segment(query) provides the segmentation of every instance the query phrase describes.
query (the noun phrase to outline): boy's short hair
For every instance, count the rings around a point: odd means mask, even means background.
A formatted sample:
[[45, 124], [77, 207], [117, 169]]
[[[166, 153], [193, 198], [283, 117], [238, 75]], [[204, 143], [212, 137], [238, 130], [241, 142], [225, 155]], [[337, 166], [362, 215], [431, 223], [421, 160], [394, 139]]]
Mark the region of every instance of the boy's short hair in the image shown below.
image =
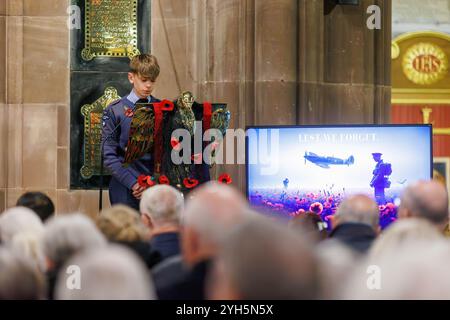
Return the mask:
[[155, 81], [159, 75], [160, 69], [157, 59], [154, 55], [148, 54], [141, 54], [132, 58], [130, 64], [130, 72], [138, 75], [142, 77], [148, 78], [153, 81]]

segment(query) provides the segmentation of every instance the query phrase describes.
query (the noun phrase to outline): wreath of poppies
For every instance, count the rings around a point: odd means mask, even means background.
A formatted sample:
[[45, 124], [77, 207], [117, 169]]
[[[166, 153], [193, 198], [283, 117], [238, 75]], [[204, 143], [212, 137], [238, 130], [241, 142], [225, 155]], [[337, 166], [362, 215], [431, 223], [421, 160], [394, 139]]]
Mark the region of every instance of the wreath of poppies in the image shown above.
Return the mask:
[[147, 188], [155, 186], [157, 184], [170, 184], [170, 182], [167, 176], [165, 175], [161, 175], [156, 179], [155, 177], [148, 175], [140, 175], [138, 178], [138, 185], [142, 187]]
[[194, 178], [185, 178], [183, 181], [184, 186], [189, 189], [191, 189], [195, 187], [199, 184], [199, 180], [198, 180]]
[[229, 174], [224, 173], [219, 176], [218, 181], [220, 183], [226, 184], [230, 184], [232, 183], [232, 179]]
[[166, 185], [170, 184], [170, 182], [167, 176], [165, 175], [161, 175], [162, 176], [159, 176], [158, 180], [160, 185], [161, 184], [168, 184]]

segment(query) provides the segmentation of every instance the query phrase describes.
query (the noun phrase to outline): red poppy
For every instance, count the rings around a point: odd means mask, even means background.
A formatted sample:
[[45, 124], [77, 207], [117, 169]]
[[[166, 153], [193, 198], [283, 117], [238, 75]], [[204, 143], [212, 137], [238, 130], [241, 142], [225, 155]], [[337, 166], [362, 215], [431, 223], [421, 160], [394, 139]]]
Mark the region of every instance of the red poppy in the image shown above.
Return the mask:
[[229, 174], [223, 173], [225, 174], [220, 175], [218, 179], [219, 182], [222, 183], [227, 184], [231, 184], [232, 182], [232, 180]]
[[199, 181], [197, 179], [191, 178], [185, 178], [183, 181], [184, 186], [189, 189], [193, 188], [199, 184]]
[[161, 175], [158, 180], [159, 182], [159, 184], [169, 184], [169, 180], [167, 176], [165, 175]]
[[151, 176], [141, 175], [138, 178], [138, 182], [139, 186], [146, 188], [151, 187], [155, 185], [155, 182], [153, 181]]
[[198, 154], [195, 154], [191, 156], [191, 160], [194, 161], [195, 164], [202, 164], [202, 154], [200, 153], [196, 153]]
[[132, 109], [131, 108], [127, 108], [126, 106], [125, 110], [124, 115], [125, 113], [125, 116], [130, 118], [134, 116], [134, 113]]
[[174, 150], [179, 151], [181, 148], [181, 144], [177, 138], [173, 137], [171, 139], [171, 145]]
[[161, 101], [161, 110], [166, 111], [172, 111], [174, 108], [174, 103], [172, 101], [168, 100], [164, 99], [166, 100]]

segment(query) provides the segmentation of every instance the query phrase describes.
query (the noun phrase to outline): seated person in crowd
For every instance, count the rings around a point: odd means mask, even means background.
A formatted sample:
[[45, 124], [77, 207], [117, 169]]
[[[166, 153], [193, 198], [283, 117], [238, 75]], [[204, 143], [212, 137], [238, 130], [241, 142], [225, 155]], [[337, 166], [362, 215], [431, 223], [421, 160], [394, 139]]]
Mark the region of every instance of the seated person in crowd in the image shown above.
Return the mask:
[[353, 195], [342, 201], [337, 210], [334, 220], [334, 227], [330, 235], [330, 238], [338, 240], [357, 252], [363, 254], [367, 252], [379, 232], [379, 209], [377, 203], [371, 198], [365, 195]]
[[299, 214], [289, 221], [289, 228], [293, 230], [297, 231], [305, 237], [312, 241], [313, 243], [317, 243], [327, 238], [327, 231], [326, 224], [319, 215], [313, 212], [309, 211], [304, 213]]
[[[99, 248], [84, 252], [74, 256], [65, 266], [59, 274], [55, 292], [55, 298], [59, 300], [152, 300], [156, 297], [150, 276], [148, 270], [140, 258], [132, 251], [122, 246], [115, 245], [111, 245], [104, 248]], [[81, 271], [79, 289], [75, 290], [67, 287], [68, 277], [72, 276], [63, 271], [72, 265], [78, 266]]]
[[449, 217], [449, 203], [447, 191], [444, 185], [443, 185], [437, 181], [420, 181], [407, 187], [403, 192], [401, 198], [401, 202], [398, 213], [399, 219], [403, 219], [413, 217], [424, 219], [436, 226], [440, 232], [444, 232], [448, 223]]
[[97, 228], [92, 220], [85, 215], [80, 213], [74, 213], [61, 216], [57, 216], [50, 219], [46, 222], [44, 234], [43, 245], [47, 261], [47, 275], [49, 294], [49, 298], [53, 299], [54, 291], [57, 275], [63, 266], [74, 254], [88, 250], [106, 246], [107, 243], [105, 238]]
[[140, 204], [141, 219], [148, 228], [151, 235], [151, 242], [152, 250], [157, 251], [163, 259], [180, 254], [180, 242], [179, 238], [180, 224], [180, 219], [184, 206], [184, 201], [182, 193], [168, 185], [158, 185], [144, 191]]
[[237, 228], [227, 237], [222, 246], [207, 285], [207, 290], [209, 299], [232, 300], [285, 300], [314, 299], [318, 297], [319, 290], [318, 267], [312, 248], [312, 244], [298, 233], [288, 230], [285, 226], [272, 221], [265, 217], [255, 215], [252, 219]]
[[134, 251], [143, 259], [148, 268], [151, 268], [161, 260], [159, 253], [153, 251], [149, 242], [150, 233], [141, 221], [138, 212], [128, 206], [122, 205], [115, 205], [110, 208], [104, 209], [95, 221], [98, 228], [105, 236], [109, 241], [126, 246]]
[[34, 211], [40, 218], [44, 222], [49, 218], [54, 215], [55, 211], [54, 205], [52, 201], [48, 196], [41, 192], [27, 192], [20, 197], [17, 201], [16, 206], [26, 207]]
[[47, 295], [45, 278], [42, 273], [37, 270], [36, 269], [31, 261], [25, 257], [12, 252], [6, 248], [0, 248], [0, 300], [41, 300], [46, 299]]
[[[192, 192], [187, 202], [182, 221], [183, 226], [181, 237], [182, 259], [178, 259], [178, 269], [171, 265], [153, 274], [158, 297], [163, 300], [183, 299], [190, 300], [200, 300], [205, 299], [205, 280], [210, 268], [212, 260], [216, 255], [228, 233], [237, 226], [246, 221], [250, 214], [246, 199], [237, 191], [229, 186], [212, 182], [208, 182]], [[188, 270], [180, 275], [173, 272], [174, 270]]]
[[46, 266], [45, 255], [43, 249], [42, 242], [44, 231], [44, 227], [42, 222], [35, 212], [28, 208], [22, 207], [15, 207], [7, 210], [2, 214], [0, 216], [0, 242], [14, 253], [22, 255], [30, 259], [37, 270], [44, 273], [46, 270]]

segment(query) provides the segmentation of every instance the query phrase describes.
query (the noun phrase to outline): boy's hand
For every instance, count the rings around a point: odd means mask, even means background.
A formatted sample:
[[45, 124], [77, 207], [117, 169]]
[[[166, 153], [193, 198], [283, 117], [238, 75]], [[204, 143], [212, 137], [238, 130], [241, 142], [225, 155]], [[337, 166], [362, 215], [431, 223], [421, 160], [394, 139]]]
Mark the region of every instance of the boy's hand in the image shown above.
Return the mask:
[[141, 199], [142, 195], [142, 194], [146, 189], [138, 184], [137, 182], [132, 188], [132, 193], [135, 198], [140, 199]]

